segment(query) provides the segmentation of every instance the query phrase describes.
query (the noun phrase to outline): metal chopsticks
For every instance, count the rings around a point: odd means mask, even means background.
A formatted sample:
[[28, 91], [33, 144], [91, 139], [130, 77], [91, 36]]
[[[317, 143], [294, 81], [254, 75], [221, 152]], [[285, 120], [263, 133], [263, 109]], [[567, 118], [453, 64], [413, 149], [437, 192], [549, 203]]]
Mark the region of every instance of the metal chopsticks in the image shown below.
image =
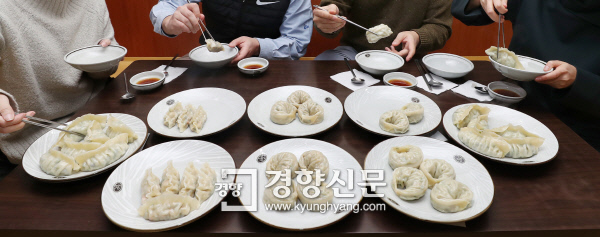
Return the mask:
[[[205, 41], [207, 40], [204, 34], [204, 30], [203, 32], [202, 27], [204, 27], [208, 34], [210, 38], [214, 41], [216, 40], [214, 38], [208, 29], [203, 23], [202, 20], [199, 19], [199, 23], [202, 25], [201, 29], [200, 29], [202, 33], [205, 40]], [[187, 0], [188, 4], [192, 3], [190, 1], [190, 0]]]
[[498, 31], [497, 48], [497, 55], [496, 60], [500, 59], [499, 58], [500, 40], [500, 34], [502, 34], [502, 39], [503, 47], [506, 48], [505, 42], [504, 29], [504, 25], [502, 19], [503, 15], [501, 14], [499, 14]]
[[419, 59], [415, 59], [415, 63], [416, 63], [418, 69], [427, 85], [430, 91], [432, 91], [432, 88], [427, 78], [425, 73], [421, 67], [422, 67], [421, 63]]
[[30, 120], [22, 120], [24, 123], [41, 127], [58, 130], [64, 132], [84, 137], [87, 135], [78, 132], [70, 131], [56, 127], [54, 127], [44, 124], [36, 122], [33, 121], [37, 121], [52, 124], [58, 126], [65, 126], [67, 125], [63, 123], [59, 123], [52, 121], [43, 119], [30, 116], [25, 116]]
[[[345, 17], [339, 15], [335, 15], [336, 17], [354, 25], [358, 27], [375, 35], [380, 36], [380, 35], [354, 22], [349, 20]], [[321, 10], [328, 12], [330, 12], [325, 9], [324, 9], [317, 5], [313, 5], [313, 7], [314, 7]]]

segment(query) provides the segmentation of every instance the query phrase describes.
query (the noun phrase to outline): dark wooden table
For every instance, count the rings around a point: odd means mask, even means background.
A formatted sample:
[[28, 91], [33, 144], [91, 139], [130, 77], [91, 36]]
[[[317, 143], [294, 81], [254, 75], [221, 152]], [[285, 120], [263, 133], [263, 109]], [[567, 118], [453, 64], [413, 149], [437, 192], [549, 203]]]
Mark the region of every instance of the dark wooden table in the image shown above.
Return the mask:
[[[552, 114], [539, 108], [534, 101], [526, 100], [515, 107], [547, 125], [557, 137], [560, 144], [560, 150], [556, 159], [543, 165], [527, 167], [506, 165], [478, 157], [491, 174], [496, 188], [494, 200], [488, 211], [479, 217], [466, 223], [466, 228], [424, 222], [409, 217], [389, 207], [384, 211], [352, 213], [338, 223], [310, 233], [326, 234], [345, 233], [400, 233], [407, 232], [434, 235], [454, 236], [475, 235], [486, 232], [490, 235], [529, 235], [533, 232], [539, 234], [563, 234], [567, 231], [579, 235], [600, 236], [600, 154]], [[111, 223], [103, 213], [100, 200], [102, 187], [112, 170], [91, 178], [71, 183], [51, 184], [38, 181], [28, 176], [20, 165], [0, 182], [0, 233], [20, 234], [38, 231], [62, 236], [65, 232], [73, 234], [103, 234], [120, 235], [131, 234]], [[245, 76], [232, 67], [218, 70], [208, 70], [197, 67], [190, 61], [175, 61], [173, 67], [190, 67], [181, 77], [154, 91], [137, 94], [137, 98], [129, 103], [123, 103], [118, 99], [124, 92], [122, 75], [108, 83], [107, 87], [76, 114], [114, 112], [131, 114], [145, 120], [151, 107], [166, 96], [188, 89], [203, 87], [217, 87], [229, 89], [238, 93], [249, 103], [255, 96], [268, 89], [289, 85], [309, 85], [329, 91], [343, 101], [352, 91], [330, 79], [329, 75], [348, 70], [343, 62], [291, 61], [272, 61], [267, 73], [256, 77]], [[218, 207], [206, 216], [184, 227], [171, 231], [166, 234], [205, 233], [281, 233], [285, 232], [263, 224], [245, 212], [221, 212]], [[202, 139], [216, 144], [226, 149], [233, 157], [238, 167], [252, 152], [269, 143], [282, 139], [260, 131], [245, 115], [238, 123], [222, 132]], [[373, 146], [387, 138], [363, 130], [344, 115], [340, 122], [330, 130], [312, 138], [326, 141], [341, 147], [352, 154], [362, 165], [368, 152]], [[489, 62], [475, 62], [475, 70], [456, 82], [461, 83], [469, 79], [484, 83], [504, 79], [492, 67]], [[444, 113], [453, 106], [474, 101], [448, 91], [438, 96], [416, 89], [435, 101]], [[139, 72], [154, 69], [167, 61], [136, 61], [125, 70], [131, 77]], [[152, 132], [146, 147], [173, 140]], [[418, 72], [414, 63], [409, 63], [400, 70], [417, 76]], [[362, 203], [383, 203], [379, 198], [364, 198]], [[231, 204], [240, 204], [236, 197], [229, 196], [225, 199]]]

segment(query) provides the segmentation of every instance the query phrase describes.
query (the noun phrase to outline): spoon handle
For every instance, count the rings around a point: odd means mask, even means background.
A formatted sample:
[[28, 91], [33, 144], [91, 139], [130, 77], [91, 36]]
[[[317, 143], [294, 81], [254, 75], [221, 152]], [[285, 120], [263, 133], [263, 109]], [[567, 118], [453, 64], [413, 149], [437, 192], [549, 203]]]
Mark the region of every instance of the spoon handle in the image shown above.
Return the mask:
[[122, 73], [124, 74], [124, 79], [125, 83], [126, 93], [129, 94], [127, 80], [126, 73]]
[[355, 79], [356, 77], [356, 76], [353, 70], [353, 69], [349, 63], [348, 59], [346, 58], [344, 58], [344, 60], [347, 66], [354, 77]]
[[169, 63], [163, 70], [166, 71], [167, 71], [167, 70], [175, 60], [178, 56], [178, 54], [176, 54]]

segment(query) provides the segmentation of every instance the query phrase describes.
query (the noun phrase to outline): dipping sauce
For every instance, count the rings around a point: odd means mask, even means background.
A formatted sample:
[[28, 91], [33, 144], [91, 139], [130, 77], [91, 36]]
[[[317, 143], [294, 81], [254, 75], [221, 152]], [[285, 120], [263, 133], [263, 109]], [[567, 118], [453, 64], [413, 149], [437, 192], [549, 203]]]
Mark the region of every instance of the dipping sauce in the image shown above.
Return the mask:
[[400, 79], [392, 79], [387, 82], [393, 85], [400, 86], [412, 86], [412, 83], [408, 81]]
[[515, 92], [510, 90], [504, 89], [495, 89], [493, 90], [496, 94], [497, 93], [504, 96], [513, 97], [521, 97]]
[[246, 65], [242, 68], [247, 69], [259, 69], [263, 67], [263, 65], [257, 64], [249, 64], [251, 65]]
[[139, 85], [143, 85], [150, 84], [156, 82], [160, 80], [159, 78], [146, 78], [148, 79], [143, 79], [139, 81], [138, 81], [135, 83]]

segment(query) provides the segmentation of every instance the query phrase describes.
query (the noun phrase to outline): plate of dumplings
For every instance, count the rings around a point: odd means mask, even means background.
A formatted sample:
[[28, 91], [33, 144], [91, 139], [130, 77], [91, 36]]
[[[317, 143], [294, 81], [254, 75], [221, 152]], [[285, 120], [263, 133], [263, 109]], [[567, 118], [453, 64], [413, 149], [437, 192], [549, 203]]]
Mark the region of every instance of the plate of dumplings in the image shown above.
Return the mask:
[[[340, 210], [334, 210], [333, 205], [358, 205], [363, 198], [361, 188], [356, 184], [361, 182], [361, 167], [354, 157], [338, 146], [319, 140], [300, 138], [292, 138], [271, 143], [254, 152], [245, 160], [240, 169], [252, 169], [258, 171], [257, 196], [252, 196], [252, 189], [242, 189], [239, 199], [253, 217], [270, 226], [287, 230], [312, 230], [322, 228], [337, 222], [352, 212], [352, 209]], [[251, 186], [252, 178], [248, 175], [238, 175], [237, 182], [247, 187]], [[253, 201], [257, 203], [257, 209], [253, 211], [249, 208]], [[333, 196], [337, 192], [348, 195], [348, 197]], [[293, 208], [301, 205], [307, 208], [303, 211]], [[332, 182], [336, 177], [345, 183]], [[320, 177], [323, 182], [315, 183], [316, 177]], [[288, 175], [289, 179], [283, 178], [284, 175]]]
[[344, 106], [346, 113], [350, 119], [363, 128], [374, 133], [387, 136], [411, 136], [422, 135], [431, 132], [439, 125], [442, 117], [441, 111], [437, 104], [426, 96], [412, 90], [402, 88], [385, 86], [372, 86], [355, 91], [346, 98]]
[[556, 137], [549, 128], [539, 121], [524, 113], [502, 106], [490, 104], [473, 103], [456, 106], [448, 110], [444, 116], [443, 121], [444, 128], [450, 137], [463, 147], [486, 158], [505, 163], [519, 165], [535, 165], [545, 163], [555, 158], [559, 149], [559, 144]]
[[339, 122], [343, 114], [343, 106], [339, 99], [334, 95], [324, 90], [318, 88], [307, 86], [285, 86], [268, 90], [255, 97], [250, 103], [248, 107], [248, 115], [253, 124], [260, 129], [272, 134], [287, 137], [300, 137], [314, 135], [327, 130]]
[[105, 214], [110, 221], [125, 229], [141, 232], [155, 232], [175, 229], [190, 223], [202, 217], [218, 206], [226, 195], [228, 191], [216, 190], [220, 183], [232, 183], [236, 175], [221, 176], [224, 169], [235, 169], [234, 160], [228, 152], [219, 146], [209, 142], [194, 140], [179, 140], [160, 144], [146, 149], [135, 155], [118, 167], [107, 180], [103, 188], [101, 198], [102, 206]]
[[156, 132], [164, 136], [176, 138], [186, 138], [201, 137], [213, 134], [221, 131], [231, 126], [241, 119], [246, 109], [246, 102], [240, 95], [230, 90], [219, 88], [197, 88], [180, 92], [167, 97], [156, 104], [150, 111], [147, 118], [148, 125]]
[[108, 114], [86, 114], [66, 123], [67, 125], [59, 128], [80, 133], [85, 136], [70, 134], [56, 130], [51, 130], [36, 140], [26, 151], [23, 158], [23, 167], [28, 174], [37, 179], [48, 182], [66, 182], [78, 180], [96, 175], [121, 163], [140, 149], [147, 138], [147, 128], [143, 121], [132, 115], [116, 113]]
[[493, 200], [494, 192], [494, 186], [491, 176], [483, 165], [471, 155], [463, 150], [448, 143], [431, 138], [414, 136], [406, 136], [388, 139], [376, 145], [368, 154], [365, 160], [365, 170], [383, 170], [384, 172], [386, 186], [376, 188], [375, 193], [384, 195], [382, 199], [390, 206], [403, 213], [414, 218], [430, 222], [441, 223], [454, 223], [467, 221], [475, 218], [484, 213], [490, 206]]

